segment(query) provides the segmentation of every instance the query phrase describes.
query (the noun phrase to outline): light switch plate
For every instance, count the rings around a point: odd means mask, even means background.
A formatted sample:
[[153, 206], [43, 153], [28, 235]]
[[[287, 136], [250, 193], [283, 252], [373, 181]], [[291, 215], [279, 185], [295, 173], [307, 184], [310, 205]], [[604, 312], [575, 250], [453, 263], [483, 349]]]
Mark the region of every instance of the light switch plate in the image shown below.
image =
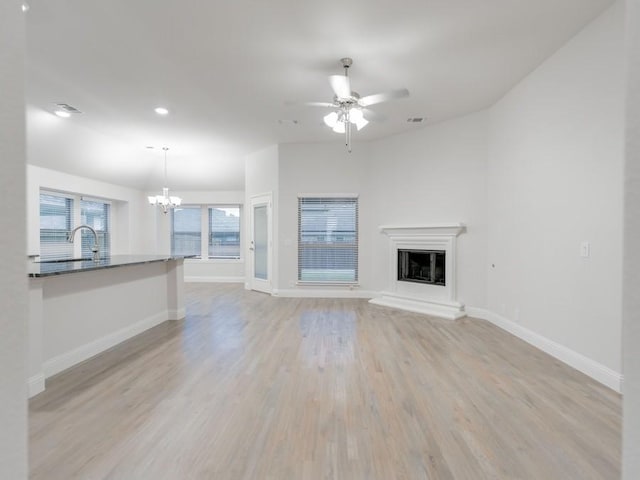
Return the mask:
[[590, 244], [588, 241], [584, 241], [581, 243], [580, 250], [580, 256], [583, 257], [590, 257]]

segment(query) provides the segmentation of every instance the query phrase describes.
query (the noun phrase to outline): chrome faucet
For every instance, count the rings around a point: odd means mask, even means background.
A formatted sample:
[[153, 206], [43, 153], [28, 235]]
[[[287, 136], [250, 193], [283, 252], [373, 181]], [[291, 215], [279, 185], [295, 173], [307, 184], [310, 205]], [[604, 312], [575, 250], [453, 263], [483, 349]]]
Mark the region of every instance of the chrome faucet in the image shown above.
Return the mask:
[[80, 225], [76, 227], [71, 231], [67, 235], [67, 240], [70, 244], [74, 242], [75, 233], [79, 230], [85, 228], [91, 231], [94, 237], [94, 244], [91, 249], [93, 253], [93, 261], [97, 262], [100, 260], [99, 251], [98, 239], [98, 235], [95, 229], [88, 225]]

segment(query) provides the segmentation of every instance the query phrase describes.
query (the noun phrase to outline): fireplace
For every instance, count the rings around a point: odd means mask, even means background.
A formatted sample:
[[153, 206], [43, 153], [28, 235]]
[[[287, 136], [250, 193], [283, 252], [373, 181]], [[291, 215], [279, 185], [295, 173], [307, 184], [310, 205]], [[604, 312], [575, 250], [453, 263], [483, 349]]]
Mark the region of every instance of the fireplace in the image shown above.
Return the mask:
[[380, 226], [380, 230], [389, 238], [387, 263], [388, 267], [388, 286], [376, 297], [369, 301], [374, 304], [401, 309], [452, 319], [465, 316], [464, 305], [457, 300], [456, 283], [456, 251], [457, 237], [467, 229], [462, 223], [435, 225]]
[[428, 284], [446, 286], [446, 251], [442, 250], [419, 250], [397, 249], [397, 255], [398, 259], [397, 280], [402, 281]]

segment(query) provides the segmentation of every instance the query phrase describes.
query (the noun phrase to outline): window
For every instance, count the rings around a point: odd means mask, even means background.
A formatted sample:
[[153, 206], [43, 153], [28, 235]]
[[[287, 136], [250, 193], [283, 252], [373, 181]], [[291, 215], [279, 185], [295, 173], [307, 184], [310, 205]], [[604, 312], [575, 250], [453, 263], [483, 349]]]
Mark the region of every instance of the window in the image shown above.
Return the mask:
[[173, 255], [187, 255], [202, 259], [241, 259], [241, 253], [240, 234], [241, 236], [240, 205], [213, 205], [209, 206], [199, 205], [185, 206], [171, 210], [171, 251]]
[[333, 283], [354, 283], [358, 281], [358, 201], [357, 197], [300, 197], [298, 203], [298, 280], [302, 282]]
[[40, 193], [40, 255], [41, 259], [63, 258], [73, 258], [74, 254], [74, 246], [67, 241], [67, 235], [73, 227], [73, 198], [47, 193]]
[[41, 191], [40, 196], [40, 258], [45, 260], [59, 258], [91, 257], [94, 240], [93, 235], [88, 229], [83, 229], [76, 234], [76, 239], [81, 238], [80, 242], [68, 243], [67, 238], [68, 233], [75, 227], [82, 224], [92, 226], [98, 235], [99, 252], [101, 257], [110, 255], [110, 203], [101, 200], [85, 199], [77, 195]]
[[[110, 255], [110, 204], [96, 200], [89, 200], [81, 199], [80, 203], [81, 211], [81, 224], [92, 226], [98, 235], [98, 241], [100, 256], [103, 257]], [[91, 257], [93, 253], [91, 250], [94, 244], [94, 238], [92, 233], [86, 229], [81, 229], [81, 257]]]
[[201, 258], [201, 214], [202, 208], [198, 206], [196, 207], [184, 207], [171, 210], [171, 251], [173, 255], [195, 255]]
[[240, 210], [239, 206], [231, 206], [229, 207], [208, 207], [208, 258], [227, 258], [240, 259]]

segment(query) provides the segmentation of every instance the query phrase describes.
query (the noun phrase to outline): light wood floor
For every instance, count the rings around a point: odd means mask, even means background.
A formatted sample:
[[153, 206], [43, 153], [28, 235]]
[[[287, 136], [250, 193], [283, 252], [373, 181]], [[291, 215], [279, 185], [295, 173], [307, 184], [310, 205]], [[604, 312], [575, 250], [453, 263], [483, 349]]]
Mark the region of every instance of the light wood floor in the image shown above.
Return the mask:
[[237, 284], [188, 284], [187, 289], [187, 317], [184, 321], [168, 322], [47, 381], [47, 391], [30, 401], [30, 466], [32, 479], [120, 479], [124, 480], [193, 479], [331, 479], [536, 479], [618, 479], [621, 453], [621, 398], [611, 391], [484, 321], [467, 318], [453, 322], [369, 305], [366, 301], [349, 299], [282, 299], [244, 290]]

